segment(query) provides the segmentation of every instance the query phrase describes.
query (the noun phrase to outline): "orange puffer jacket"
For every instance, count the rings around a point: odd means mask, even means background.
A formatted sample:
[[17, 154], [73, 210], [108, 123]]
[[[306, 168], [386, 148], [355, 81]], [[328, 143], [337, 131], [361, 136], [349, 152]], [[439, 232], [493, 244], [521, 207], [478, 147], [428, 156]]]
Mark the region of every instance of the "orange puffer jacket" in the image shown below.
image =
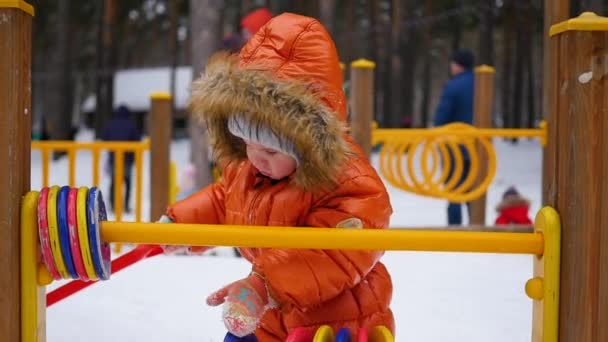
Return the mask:
[[[215, 154], [223, 168], [222, 180], [175, 204], [168, 209], [168, 215], [174, 222], [182, 223], [320, 227], [387, 228], [392, 211], [385, 187], [370, 163], [348, 136], [344, 123], [346, 109], [340, 68], [334, 44], [325, 29], [314, 19], [292, 14], [284, 14], [274, 18], [257, 33], [237, 56], [220, 55], [212, 58], [203, 75], [193, 83], [191, 108], [206, 124]], [[298, 327], [317, 327], [327, 323], [334, 328], [349, 327], [354, 335], [357, 328], [384, 325], [394, 331], [393, 317], [390, 307], [392, 284], [387, 269], [378, 261], [384, 252], [321, 250], [240, 248], [242, 255], [253, 264], [252, 269], [265, 277], [270, 295], [277, 301], [279, 307], [266, 311], [255, 334], [260, 341], [284, 341], [291, 329]], [[292, 142], [302, 162], [291, 176], [281, 180], [272, 180], [260, 174], [247, 159], [243, 142], [229, 133], [225, 122], [236, 113], [245, 113], [256, 123], [266, 125], [283, 138]]]

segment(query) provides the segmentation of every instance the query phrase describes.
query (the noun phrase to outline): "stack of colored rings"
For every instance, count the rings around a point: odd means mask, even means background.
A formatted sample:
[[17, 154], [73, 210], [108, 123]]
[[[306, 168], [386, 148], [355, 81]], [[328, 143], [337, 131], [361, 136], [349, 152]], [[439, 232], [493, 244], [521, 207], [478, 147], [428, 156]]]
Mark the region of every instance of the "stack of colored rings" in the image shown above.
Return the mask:
[[111, 253], [109, 244], [102, 242], [100, 234], [100, 222], [107, 220], [106, 210], [101, 191], [95, 187], [90, 188], [84, 187], [76, 188], [54, 186], [43, 188], [40, 192], [37, 209], [39, 237], [42, 259], [51, 276], [55, 279], [106, 280], [110, 278], [111, 270]]

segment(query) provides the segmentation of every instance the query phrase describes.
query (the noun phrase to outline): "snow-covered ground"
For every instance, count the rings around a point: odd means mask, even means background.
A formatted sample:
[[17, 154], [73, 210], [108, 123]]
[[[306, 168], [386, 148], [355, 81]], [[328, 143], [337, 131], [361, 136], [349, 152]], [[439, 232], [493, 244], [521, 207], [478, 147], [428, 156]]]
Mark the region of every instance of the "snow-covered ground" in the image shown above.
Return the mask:
[[[205, 306], [204, 299], [210, 292], [247, 274], [250, 268], [246, 262], [232, 256], [231, 248], [220, 248], [218, 256], [191, 257], [161, 256], [144, 261], [112, 276], [112, 280], [94, 285], [58, 303], [47, 310], [47, 342], [86, 341], [90, 342], [121, 341], [222, 341], [225, 331], [221, 318], [221, 309]], [[472, 342], [508, 342], [531, 341], [532, 302], [524, 293], [525, 282], [532, 276], [532, 257], [523, 255], [403, 252], [388, 252], [383, 259], [393, 278], [394, 290], [392, 307], [396, 318], [396, 341], [437, 342], [463, 341]], [[487, 194], [487, 223], [491, 224], [496, 217], [494, 207], [508, 186], [516, 185], [519, 191], [532, 202], [531, 217], [540, 209], [542, 149], [537, 141], [522, 141], [515, 146], [498, 139], [494, 141], [498, 157], [498, 173]], [[390, 227], [444, 226], [447, 222], [445, 201], [417, 196], [388, 186], [394, 211]], [[91, 185], [91, 155], [84, 153], [78, 155], [76, 185]], [[188, 163], [189, 141], [181, 140], [172, 143], [171, 156], [180, 170]], [[51, 184], [67, 184], [67, 160], [61, 159], [51, 165]], [[42, 183], [40, 154], [32, 152], [32, 189], [39, 189]], [[144, 185], [144, 220], [148, 220], [149, 192]], [[79, 139], [86, 140], [92, 136], [89, 131], [79, 133]], [[101, 184], [102, 191], [107, 192], [108, 181], [106, 175]], [[47, 290], [54, 289], [64, 282], [55, 282]], [[149, 174], [144, 171], [144, 184], [148, 184]], [[132, 216], [126, 216], [123, 220], [132, 220]]]

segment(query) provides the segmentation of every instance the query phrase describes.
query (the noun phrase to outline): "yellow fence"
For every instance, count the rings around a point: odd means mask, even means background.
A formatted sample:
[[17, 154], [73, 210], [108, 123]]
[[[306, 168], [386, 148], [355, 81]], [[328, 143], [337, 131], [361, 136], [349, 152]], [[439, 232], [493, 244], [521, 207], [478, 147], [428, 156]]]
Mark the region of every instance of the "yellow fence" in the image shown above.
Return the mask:
[[63, 151], [67, 153], [68, 159], [68, 180], [69, 186], [76, 187], [76, 171], [77, 153], [81, 151], [91, 151], [93, 161], [92, 170], [92, 184], [99, 187], [100, 181], [100, 162], [103, 151], [114, 152], [115, 157], [114, 168], [115, 183], [114, 188], [114, 194], [110, 194], [114, 199], [114, 212], [116, 220], [121, 221], [123, 214], [123, 198], [122, 194], [124, 186], [124, 152], [133, 152], [135, 156], [135, 221], [139, 222], [142, 220], [143, 166], [143, 152], [150, 150], [150, 144], [148, 139], [141, 142], [84, 142], [62, 141], [37, 141], [31, 143], [31, 150], [40, 150], [42, 162], [42, 183], [43, 187], [49, 186], [50, 156], [53, 151]]
[[[372, 145], [382, 144], [379, 156], [379, 171], [391, 185], [406, 191], [422, 195], [447, 199], [454, 202], [467, 202], [478, 198], [485, 194], [495, 175], [497, 166], [496, 153], [491, 141], [493, 137], [521, 137], [540, 138], [543, 147], [546, 142], [546, 126], [543, 121], [538, 129], [482, 129], [462, 123], [456, 123], [429, 129], [372, 129]], [[465, 171], [465, 153], [470, 161], [469, 172]]]

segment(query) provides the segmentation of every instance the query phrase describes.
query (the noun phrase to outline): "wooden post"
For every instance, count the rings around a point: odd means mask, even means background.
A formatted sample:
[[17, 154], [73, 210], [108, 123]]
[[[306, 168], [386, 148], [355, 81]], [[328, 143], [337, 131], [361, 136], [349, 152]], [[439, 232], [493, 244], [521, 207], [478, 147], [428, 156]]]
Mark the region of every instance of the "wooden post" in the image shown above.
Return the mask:
[[[557, 99], [557, 93], [549, 95], [557, 91], [558, 83], [554, 72], [557, 61], [557, 45], [554, 40], [550, 39], [549, 34], [550, 27], [555, 24], [564, 21], [568, 19], [570, 15], [570, 0], [545, 0], [544, 5], [544, 31], [545, 33], [543, 45], [543, 104], [542, 102], [543, 117], [547, 124], [547, 130], [548, 140], [556, 136], [556, 126], [552, 116], [550, 99]], [[556, 189], [546, 181], [552, 178], [555, 171], [555, 156], [556, 152], [554, 149], [555, 145], [548, 144], [543, 151], [543, 182], [542, 193], [543, 203], [554, 202], [555, 193]]]
[[[549, 36], [550, 27], [556, 23], [566, 20], [569, 16], [570, 10], [570, 0], [544, 0], [544, 33], [545, 33], [543, 45], [543, 101], [542, 105], [543, 117], [547, 125], [547, 141], [553, 143], [548, 143], [543, 150], [542, 203], [547, 204], [555, 203], [556, 197], [556, 189], [554, 185], [556, 178], [556, 151], [555, 139], [557, 139], [557, 123], [552, 110], [558, 107], [550, 102], [558, 99], [557, 57], [558, 55], [557, 42]], [[533, 309], [532, 342], [543, 342], [543, 301], [533, 301]], [[540, 258], [535, 258], [533, 268], [534, 275], [540, 277], [544, 276], [544, 267]]]
[[370, 157], [371, 151], [371, 130], [373, 117], [374, 103], [374, 75], [375, 63], [364, 59], [359, 59], [351, 63], [351, 90], [350, 94], [351, 108], [351, 113], [350, 124], [354, 140], [359, 144], [366, 156]]
[[556, 152], [550, 165], [545, 164], [545, 169], [552, 169], [545, 183], [552, 190], [545, 200], [547, 205], [554, 206], [561, 217], [562, 226], [561, 284], [559, 342], [608, 341], [608, 178], [608, 96], [608, 18], [599, 17], [591, 13], [584, 13], [579, 17], [551, 26], [551, 52], [557, 54], [550, 56], [553, 83], [549, 89], [549, 111], [551, 115], [548, 148]]
[[171, 95], [162, 91], [151, 95], [151, 110], [149, 119], [150, 141], [151, 146], [150, 167], [151, 196], [150, 211], [150, 219], [152, 222], [158, 220], [166, 211], [168, 204], [169, 193], [170, 157], [170, 148], [172, 127], [171, 104]]
[[[474, 108], [474, 125], [479, 128], [492, 128], [492, 117], [494, 96], [495, 78], [495, 70], [492, 66], [483, 65], [475, 68], [475, 85]], [[471, 202], [469, 216], [469, 223], [473, 225], [485, 225], [486, 213], [486, 196], [485, 194], [476, 200]], [[479, 157], [479, 167], [477, 177], [475, 184], [480, 184], [486, 176], [488, 169], [488, 156], [483, 147], [478, 144], [477, 150]]]
[[21, 319], [20, 262], [20, 209], [22, 197], [30, 188], [31, 103], [31, 35], [33, 8], [23, 1], [0, 1], [0, 64], [0, 124], [0, 188], [4, 192], [0, 199], [0, 335], [4, 341], [21, 341]]

